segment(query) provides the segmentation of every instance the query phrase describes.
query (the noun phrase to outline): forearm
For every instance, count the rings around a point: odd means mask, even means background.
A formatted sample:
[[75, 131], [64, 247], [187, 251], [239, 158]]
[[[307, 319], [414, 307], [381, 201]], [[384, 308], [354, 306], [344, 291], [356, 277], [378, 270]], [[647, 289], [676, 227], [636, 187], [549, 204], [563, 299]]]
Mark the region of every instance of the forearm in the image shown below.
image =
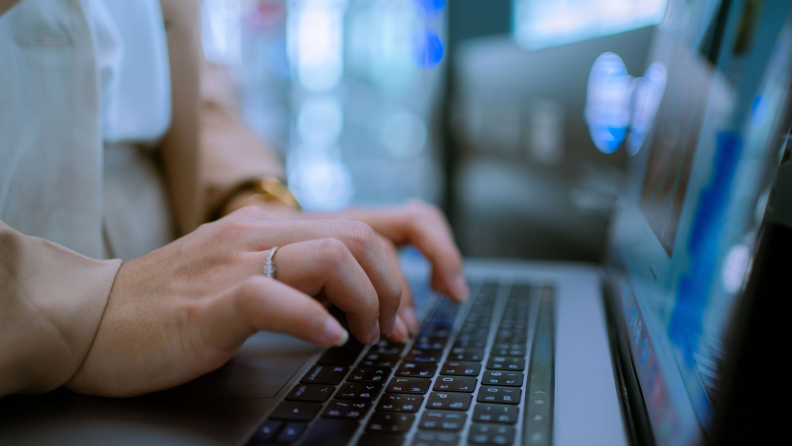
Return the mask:
[[41, 393], [57, 388], [65, 382], [76, 372], [89, 350], [101, 318], [116, 274], [121, 264], [119, 260], [101, 261], [90, 259], [60, 246], [39, 238], [26, 236], [0, 222], [0, 397], [14, 393]]

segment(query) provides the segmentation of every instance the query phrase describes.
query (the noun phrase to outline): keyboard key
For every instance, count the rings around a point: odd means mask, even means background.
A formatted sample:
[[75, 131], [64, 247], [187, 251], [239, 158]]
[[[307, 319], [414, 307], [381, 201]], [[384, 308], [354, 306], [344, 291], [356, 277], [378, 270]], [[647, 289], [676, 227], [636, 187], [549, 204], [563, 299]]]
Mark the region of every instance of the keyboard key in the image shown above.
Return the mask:
[[383, 413], [376, 412], [372, 414], [366, 427], [366, 431], [373, 433], [394, 434], [398, 435], [403, 434], [409, 431], [415, 419], [415, 415], [409, 414]]
[[496, 371], [491, 371], [489, 370], [484, 372], [482, 379], [482, 384], [487, 385], [513, 386], [520, 387], [524, 380], [524, 375], [520, 372]]
[[475, 389], [477, 382], [477, 378], [471, 377], [449, 376], [441, 376], [436, 379], [433, 390], [442, 391], [472, 393]]
[[490, 357], [487, 363], [487, 369], [503, 370], [518, 371], [523, 371], [525, 368], [525, 359], [521, 358], [496, 356], [494, 357]]
[[422, 328], [420, 332], [419, 331], [419, 336], [435, 337], [440, 338], [448, 338], [451, 334], [451, 329], [447, 327], [442, 327], [432, 325], [434, 326], [429, 326]]
[[380, 400], [376, 408], [377, 411], [384, 412], [407, 413], [414, 413], [419, 410], [424, 400], [424, 396], [418, 395], [402, 395], [385, 393]]
[[354, 369], [346, 381], [355, 382], [360, 382], [381, 383], [386, 382], [392, 370], [387, 368], [367, 367], [359, 367]]
[[313, 424], [307, 433], [302, 444], [307, 445], [338, 446], [346, 446], [356, 432], [359, 426], [358, 421], [320, 419]]
[[312, 420], [321, 409], [323, 404], [317, 403], [294, 401], [282, 401], [268, 417], [270, 419], [288, 421], [304, 421], [306, 422]]
[[515, 404], [519, 404], [522, 391], [521, 388], [493, 386], [480, 386], [477, 396], [477, 402], [494, 403]]
[[443, 350], [439, 349], [430, 349], [426, 350], [422, 349], [413, 349], [408, 356], [405, 357], [405, 362], [437, 363], [442, 359], [443, 354]]
[[517, 422], [519, 411], [519, 407], [511, 405], [493, 404], [476, 404], [473, 415], [473, 421], [502, 423], [509, 424], [514, 424]]
[[396, 376], [415, 377], [420, 377], [429, 378], [433, 377], [437, 369], [437, 365], [429, 363], [425, 363], [403, 362], [395, 373]]
[[343, 384], [338, 391], [335, 396], [339, 399], [361, 400], [368, 401], [373, 401], [379, 395], [382, 385], [370, 383], [348, 383]]
[[270, 442], [276, 435], [280, 429], [282, 427], [283, 423], [279, 421], [266, 421], [260, 425], [254, 434], [251, 440], [252, 444], [265, 443]]
[[459, 441], [459, 435], [442, 432], [429, 432], [424, 431], [416, 433], [412, 446], [457, 446]]
[[515, 435], [515, 428], [510, 426], [497, 426], [478, 424], [473, 424], [469, 430], [468, 439], [469, 442], [475, 444], [489, 444], [504, 445], [513, 443]]
[[458, 410], [465, 410], [469, 409], [472, 398], [472, 395], [460, 393], [432, 392], [427, 403], [427, 408], [435, 409]]
[[439, 374], [444, 375], [451, 375], [474, 376], [478, 376], [481, 369], [481, 364], [473, 362], [459, 362], [453, 361], [444, 363]]
[[286, 400], [316, 402], [325, 402], [332, 394], [335, 390], [335, 386], [328, 385], [306, 384], [297, 384], [285, 398]]
[[317, 362], [318, 364], [339, 365], [348, 366], [354, 364], [361, 352], [363, 351], [364, 345], [355, 339], [349, 339], [345, 345], [341, 347], [334, 347], [327, 350]]
[[302, 434], [304, 432], [307, 425], [306, 423], [300, 423], [290, 422], [284, 427], [276, 439], [276, 443], [281, 444], [291, 444], [295, 442]]
[[385, 435], [365, 433], [360, 436], [356, 446], [403, 446], [405, 438], [400, 436], [392, 435]]
[[447, 358], [450, 361], [482, 361], [484, 357], [484, 349], [466, 348], [458, 348], [454, 348]]
[[337, 385], [343, 380], [350, 368], [343, 366], [321, 365], [316, 365], [303, 377], [301, 381], [303, 383], [320, 384], [330, 384]]
[[507, 346], [502, 348], [497, 347], [493, 348], [490, 353], [494, 356], [503, 356], [526, 357], [526, 347], [518, 344], [513, 345], [511, 344], [502, 344]]
[[431, 379], [413, 378], [403, 378], [393, 377], [389, 383], [386, 392], [393, 393], [421, 394], [425, 394], [428, 390], [431, 383]]
[[418, 427], [422, 429], [452, 431], [461, 431], [464, 426], [466, 418], [466, 414], [462, 413], [435, 411], [425, 411], [422, 416]]
[[375, 345], [370, 348], [369, 353], [386, 354], [392, 354], [401, 355], [406, 347], [406, 344], [393, 342], [382, 339]]
[[417, 338], [417, 339], [413, 348], [429, 350], [436, 349], [443, 349], [447, 342], [447, 338], [431, 337], [425, 336], [421, 336]]
[[393, 367], [399, 362], [400, 356], [396, 354], [387, 354], [369, 353], [364, 356], [359, 364], [362, 366], [381, 367]]
[[486, 339], [476, 339], [474, 340], [457, 340], [454, 344], [455, 348], [459, 347], [466, 348], [470, 347], [471, 348], [484, 348], [487, 344]]
[[321, 416], [323, 418], [332, 418], [354, 420], [358, 420], [364, 417], [368, 413], [372, 406], [372, 403], [367, 401], [351, 401], [334, 399], [326, 407]]

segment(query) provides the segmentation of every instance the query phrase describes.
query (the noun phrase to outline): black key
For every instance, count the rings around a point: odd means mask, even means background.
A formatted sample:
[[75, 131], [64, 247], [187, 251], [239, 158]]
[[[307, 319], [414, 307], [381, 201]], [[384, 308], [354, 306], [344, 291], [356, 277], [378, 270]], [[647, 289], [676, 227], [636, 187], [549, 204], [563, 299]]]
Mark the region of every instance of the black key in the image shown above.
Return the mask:
[[397, 370], [395, 374], [396, 376], [415, 377], [420, 377], [429, 378], [433, 377], [437, 369], [436, 364], [426, 363], [403, 362]]
[[402, 395], [385, 393], [380, 400], [376, 408], [377, 411], [384, 412], [407, 413], [414, 413], [419, 410], [424, 400], [424, 396], [418, 395]]
[[398, 435], [403, 434], [409, 431], [415, 419], [415, 415], [409, 414], [383, 413], [376, 412], [372, 414], [366, 427], [366, 431], [373, 433], [394, 434]]
[[445, 362], [440, 372], [441, 375], [451, 375], [474, 376], [478, 376], [481, 369], [481, 364], [473, 362]]
[[346, 375], [349, 370], [348, 367], [343, 366], [323, 365], [315, 365], [301, 380], [302, 383], [322, 384], [331, 384], [335, 385], [340, 383]]
[[378, 395], [383, 385], [370, 383], [361, 383], [349, 382], [343, 384], [339, 389], [335, 396], [338, 399], [362, 400], [367, 401], [373, 401]]
[[469, 409], [472, 398], [472, 395], [460, 393], [432, 392], [427, 403], [427, 409], [465, 410]]
[[487, 369], [505, 370], [516, 371], [523, 371], [525, 368], [525, 361], [523, 358], [507, 357], [496, 356], [494, 357], [490, 357], [487, 363]]
[[[482, 341], [486, 343], [488, 337], [486, 336], [473, 336], [464, 334], [457, 336], [457, 342], [471, 342]], [[483, 347], [479, 347], [477, 348], [481, 348]]]
[[425, 394], [428, 390], [431, 383], [431, 379], [413, 378], [401, 378], [395, 377], [390, 380], [386, 392], [395, 393], [420, 394]]
[[416, 434], [413, 441], [412, 446], [457, 446], [459, 439], [459, 435], [442, 432], [429, 432], [423, 431]]
[[405, 438], [400, 436], [392, 435], [385, 435], [365, 433], [360, 436], [357, 446], [403, 446]]
[[461, 348], [457, 347], [459, 348], [454, 348], [450, 355], [446, 358], [450, 361], [479, 361], [483, 360], [484, 355], [484, 351], [482, 349], [466, 348]]
[[494, 403], [515, 404], [519, 404], [522, 391], [521, 388], [493, 386], [480, 386], [477, 396], [477, 402]]
[[491, 371], [489, 370], [484, 372], [482, 379], [482, 384], [487, 385], [487, 384], [491, 385], [512, 386], [518, 387], [522, 385], [525, 376], [520, 372], [498, 371]]
[[275, 437], [277, 433], [280, 429], [282, 427], [283, 423], [279, 421], [266, 421], [260, 425], [254, 434], [250, 442], [255, 444], [260, 443], [266, 443], [271, 441]]
[[[496, 343], [493, 347], [493, 352], [499, 350], [506, 350], [521, 349], [525, 352], [525, 345], [521, 344], [500, 343]], [[494, 357], [495, 356], [516, 356], [514, 355], [500, 355], [492, 353]], [[518, 356], [525, 356], [525, 354], [521, 354], [523, 355]]]
[[419, 336], [435, 337], [440, 338], [448, 338], [451, 333], [451, 329], [446, 327], [434, 326], [429, 326], [421, 329]]
[[354, 420], [362, 419], [368, 413], [372, 406], [372, 403], [367, 401], [351, 401], [334, 399], [326, 407], [321, 416], [323, 418], [332, 418]]
[[381, 367], [393, 367], [399, 362], [400, 356], [396, 354], [387, 354], [369, 353], [364, 356], [358, 365], [364, 366]]
[[418, 337], [413, 347], [419, 349], [431, 350], [432, 349], [443, 349], [448, 339], [444, 338], [422, 336]]
[[270, 419], [288, 421], [304, 421], [306, 422], [312, 420], [321, 409], [323, 404], [319, 403], [316, 403], [297, 401], [282, 401], [268, 417]]
[[469, 442], [475, 444], [495, 444], [499, 445], [512, 444], [515, 436], [515, 428], [510, 426], [496, 426], [480, 424], [473, 424], [469, 430], [468, 439]]
[[[526, 356], [526, 347], [515, 343], [514, 348], [509, 347], [501, 348], [496, 347], [490, 352], [494, 356], [507, 356], [522, 357]], [[512, 346], [512, 344], [504, 344], [507, 346]]]
[[360, 382], [381, 383], [386, 382], [392, 370], [387, 368], [367, 367], [359, 367], [354, 369], [346, 381], [355, 382]]
[[436, 379], [433, 390], [440, 391], [471, 393], [474, 391], [477, 383], [477, 378], [471, 377], [449, 376], [441, 376]]
[[477, 339], [473, 340], [458, 340], [454, 343], [454, 347], [471, 348], [484, 348], [487, 343], [486, 339]]
[[412, 349], [409, 355], [405, 357], [405, 362], [437, 363], [442, 359], [443, 354], [443, 350], [439, 349]]
[[475, 421], [514, 424], [517, 422], [519, 411], [519, 407], [511, 405], [493, 404], [476, 404], [474, 409], [473, 420]]
[[369, 353], [388, 354], [392, 354], [401, 355], [406, 347], [406, 344], [393, 342], [382, 339], [375, 345], [370, 348]]
[[319, 419], [311, 427], [302, 442], [303, 445], [341, 446], [346, 446], [356, 432], [359, 426], [358, 421]]
[[276, 443], [281, 444], [292, 444], [301, 436], [305, 429], [307, 425], [306, 423], [301, 423], [291, 422], [286, 424], [277, 437]]
[[317, 362], [319, 364], [340, 365], [344, 365], [348, 366], [354, 364], [364, 347], [364, 345], [355, 339], [349, 339], [345, 345], [341, 347], [334, 347], [327, 350]]
[[464, 426], [466, 418], [466, 414], [462, 413], [435, 411], [425, 411], [422, 416], [418, 427], [422, 429], [452, 431], [461, 431]]
[[297, 384], [285, 398], [287, 400], [317, 402], [324, 402], [331, 396], [335, 389], [335, 386], [328, 385], [306, 384]]

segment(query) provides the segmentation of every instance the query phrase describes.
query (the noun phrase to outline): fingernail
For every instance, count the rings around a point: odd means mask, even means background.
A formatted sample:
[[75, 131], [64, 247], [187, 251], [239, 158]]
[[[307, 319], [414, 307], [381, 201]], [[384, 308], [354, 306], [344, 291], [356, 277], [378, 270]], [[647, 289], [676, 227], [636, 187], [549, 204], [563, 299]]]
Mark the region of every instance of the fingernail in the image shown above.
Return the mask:
[[413, 308], [408, 307], [401, 310], [401, 317], [406, 325], [410, 332], [414, 334], [418, 332], [418, 323], [416, 314]]
[[456, 299], [460, 303], [468, 301], [469, 297], [469, 292], [466, 281], [464, 275], [460, 275], [453, 281], [451, 285], [452, 289], [451, 291], [453, 295]]
[[396, 317], [395, 325], [391, 339], [401, 343], [406, 343], [409, 339], [409, 332], [405, 322], [400, 316]]
[[335, 318], [329, 317], [326, 322], [323, 338], [326, 340], [326, 344], [334, 345], [339, 347], [344, 345], [348, 341], [349, 335], [348, 333]]
[[377, 321], [373, 331], [372, 330], [371, 336], [371, 340], [370, 345], [374, 345], [378, 343], [380, 339], [380, 326], [379, 321]]

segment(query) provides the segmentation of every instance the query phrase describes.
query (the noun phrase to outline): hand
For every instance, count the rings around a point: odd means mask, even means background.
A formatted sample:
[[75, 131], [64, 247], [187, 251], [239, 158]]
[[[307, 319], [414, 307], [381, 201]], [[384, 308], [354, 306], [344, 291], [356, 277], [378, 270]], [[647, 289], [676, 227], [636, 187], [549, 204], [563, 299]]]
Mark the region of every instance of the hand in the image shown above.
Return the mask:
[[[212, 224], [203, 225], [194, 232], [160, 249], [122, 265], [116, 278], [94, 341], [83, 364], [65, 386], [77, 392], [111, 396], [131, 396], [167, 388], [189, 381], [224, 364], [249, 336], [260, 330], [288, 333], [304, 340], [325, 346], [343, 344], [349, 335], [313, 296], [321, 295], [346, 312], [351, 333], [363, 343], [375, 343], [383, 332], [403, 341], [409, 336], [404, 322], [396, 314], [400, 301], [401, 287], [397, 274], [373, 230], [363, 223], [348, 221], [266, 221], [267, 212], [248, 206]], [[262, 276], [262, 270], [272, 246], [281, 246], [275, 254], [276, 280]]]
[[271, 219], [331, 219], [354, 220], [364, 222], [377, 232], [394, 269], [398, 271], [402, 287], [401, 305], [399, 309], [399, 314], [413, 332], [417, 332], [417, 323], [410, 289], [400, 269], [396, 245], [413, 244], [432, 264], [432, 285], [435, 290], [448, 295], [458, 302], [467, 301], [469, 293], [465, 279], [462, 259], [453, 239], [450, 228], [441, 211], [434, 206], [418, 200], [411, 200], [400, 206], [375, 209], [350, 209], [338, 212], [326, 213], [302, 213], [286, 206], [265, 202], [241, 198], [236, 206], [244, 203], [255, 204], [267, 210]]

